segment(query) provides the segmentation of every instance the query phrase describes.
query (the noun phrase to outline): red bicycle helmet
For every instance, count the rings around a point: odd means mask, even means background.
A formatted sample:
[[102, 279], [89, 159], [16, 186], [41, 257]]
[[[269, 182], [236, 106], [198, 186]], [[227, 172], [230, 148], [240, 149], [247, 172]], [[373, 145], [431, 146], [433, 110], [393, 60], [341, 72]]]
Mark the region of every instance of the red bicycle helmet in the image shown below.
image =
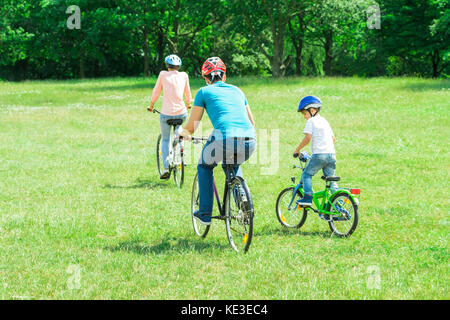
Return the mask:
[[204, 63], [202, 67], [202, 75], [203, 77], [210, 74], [213, 76], [219, 75], [221, 73], [226, 73], [226, 67], [222, 60], [218, 57], [209, 57]]

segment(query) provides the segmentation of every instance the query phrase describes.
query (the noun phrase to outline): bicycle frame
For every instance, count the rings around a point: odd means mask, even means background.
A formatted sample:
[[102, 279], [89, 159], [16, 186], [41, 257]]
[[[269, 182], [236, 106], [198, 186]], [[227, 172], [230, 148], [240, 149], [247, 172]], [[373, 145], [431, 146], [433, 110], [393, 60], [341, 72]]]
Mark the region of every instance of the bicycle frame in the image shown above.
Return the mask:
[[[220, 214], [219, 216], [212, 216], [213, 219], [221, 219], [221, 220], [225, 219], [225, 212], [223, 211], [225, 206], [221, 204], [220, 198], [214, 177], [213, 178], [213, 188], [216, 200]], [[228, 167], [227, 166], [226, 175], [225, 186], [223, 198], [225, 202], [225, 198], [227, 191], [228, 193], [229, 188], [229, 184], [232, 178], [232, 173], [230, 172]]]
[[[313, 193], [313, 203], [317, 209], [310, 207], [305, 207], [306, 210], [311, 209], [317, 213], [324, 214], [340, 216], [340, 213], [334, 205], [330, 200], [334, 194], [338, 193], [345, 193], [349, 195], [356, 204], [360, 204], [359, 203], [358, 199], [351, 194], [351, 189], [345, 188], [340, 188], [331, 195], [330, 188], [327, 182], [324, 190], [317, 192]], [[293, 203], [296, 195], [299, 190], [302, 189], [302, 185], [301, 181], [298, 185], [292, 184], [291, 187], [295, 187], [288, 208], [290, 210]], [[330, 204], [330, 208], [334, 208], [334, 212], [323, 210], [328, 202]], [[305, 168], [304, 166], [294, 166], [294, 168], [301, 168], [303, 172]]]
[[[221, 203], [220, 197], [215, 180], [213, 175], [213, 188], [214, 194], [218, 208], [220, 214], [217, 216], [213, 216], [210, 218], [214, 219], [225, 220], [227, 219], [224, 211], [225, 207], [224, 203]], [[226, 175], [224, 192], [223, 197], [223, 201], [225, 201], [226, 196], [229, 191], [229, 186], [234, 176], [234, 173], [230, 169], [232, 165], [226, 165], [226, 170], [225, 175]], [[198, 138], [192, 137], [192, 141], [195, 143], [199, 143], [203, 141], [205, 141], [209, 138]]]
[[[310, 208], [315, 211], [322, 214], [326, 214], [335, 215], [339, 216], [340, 214], [333, 204], [330, 200], [331, 196], [328, 187], [326, 187], [326, 189], [322, 191], [317, 192], [313, 194], [313, 204], [316, 206], [317, 210], [311, 207], [306, 207], [306, 210]], [[295, 187], [288, 209], [290, 210], [293, 203], [295, 199], [295, 197], [298, 191], [302, 188], [302, 184], [301, 183], [296, 186], [294, 185], [291, 186]], [[330, 203], [331, 207], [335, 209], [335, 212], [331, 212], [324, 210], [326, 203]], [[339, 190], [340, 193], [343, 190]], [[353, 198], [352, 194], [350, 196]], [[322, 199], [322, 202], [319, 201]]]
[[224, 214], [222, 210], [222, 207], [219, 194], [218, 192], [214, 178], [213, 176], [213, 188], [215, 196], [219, 211], [221, 216], [225, 215]]

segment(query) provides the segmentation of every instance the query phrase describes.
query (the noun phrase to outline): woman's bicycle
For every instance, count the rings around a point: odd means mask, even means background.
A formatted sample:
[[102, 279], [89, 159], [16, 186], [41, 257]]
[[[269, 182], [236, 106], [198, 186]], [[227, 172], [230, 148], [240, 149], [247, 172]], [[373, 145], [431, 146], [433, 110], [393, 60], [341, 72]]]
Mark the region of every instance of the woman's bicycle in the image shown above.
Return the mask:
[[[184, 148], [182, 140], [178, 138], [175, 130], [177, 126], [181, 125], [184, 121], [181, 119], [167, 119], [167, 124], [173, 127], [169, 147], [169, 159], [168, 157], [169, 165], [169, 179], [171, 174], [173, 173], [174, 180], [176, 185], [181, 188], [183, 184], [184, 180]], [[161, 133], [158, 137], [156, 147], [156, 156], [158, 172], [160, 176], [163, 174], [162, 143], [162, 138]], [[153, 113], [161, 113], [153, 108]]]
[[[328, 222], [330, 228], [333, 233], [340, 237], [349, 237], [355, 230], [358, 223], [358, 210], [359, 202], [356, 196], [360, 194], [360, 189], [352, 188], [340, 188], [331, 194], [330, 186], [332, 181], [340, 181], [340, 177], [336, 176], [331, 176], [327, 177], [323, 176], [321, 177], [326, 183], [325, 190], [313, 193], [313, 205], [310, 207], [302, 207], [297, 204], [297, 200], [301, 199], [304, 194], [302, 183], [295, 185], [295, 177], [290, 177], [293, 184], [289, 187], [281, 191], [277, 199], [276, 206], [276, 215], [282, 226], [289, 228], [298, 228], [302, 227], [306, 220], [308, 211], [310, 210], [318, 214], [320, 218]], [[299, 158], [300, 162], [300, 166], [295, 165], [294, 168], [302, 169], [303, 172], [310, 157], [306, 152], [302, 152]]]
[[[213, 188], [215, 197], [217, 204], [219, 215], [211, 217], [214, 219], [225, 221], [227, 237], [232, 248], [237, 252], [247, 252], [251, 243], [253, 232], [253, 226], [254, 210], [251, 193], [244, 179], [234, 175], [233, 165], [226, 165], [226, 176], [223, 200], [221, 204], [219, 194], [213, 177]], [[194, 180], [192, 189], [191, 206], [191, 210], [193, 227], [196, 234], [202, 238], [206, 237], [210, 229], [210, 225], [203, 225], [194, 218], [193, 213], [199, 209], [199, 196], [198, 177], [196, 173]], [[197, 143], [206, 142], [208, 138], [198, 138], [192, 137], [192, 142]]]

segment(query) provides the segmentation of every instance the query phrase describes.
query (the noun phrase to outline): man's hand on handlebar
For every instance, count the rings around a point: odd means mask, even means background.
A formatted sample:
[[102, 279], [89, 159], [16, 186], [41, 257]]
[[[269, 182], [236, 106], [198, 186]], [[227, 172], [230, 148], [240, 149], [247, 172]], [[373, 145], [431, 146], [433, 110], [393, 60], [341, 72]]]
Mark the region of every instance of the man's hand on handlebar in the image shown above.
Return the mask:
[[185, 129], [180, 126], [177, 130], [176, 134], [180, 139], [184, 139], [188, 141], [192, 141], [192, 137], [190, 133]]

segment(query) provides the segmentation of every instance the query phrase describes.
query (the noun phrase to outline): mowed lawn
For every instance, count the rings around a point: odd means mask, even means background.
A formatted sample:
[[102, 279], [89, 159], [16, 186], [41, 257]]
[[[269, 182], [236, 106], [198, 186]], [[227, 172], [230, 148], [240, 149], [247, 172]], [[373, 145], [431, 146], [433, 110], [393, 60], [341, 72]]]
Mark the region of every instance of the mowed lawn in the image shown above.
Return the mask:
[[[256, 212], [254, 237], [248, 254], [237, 254], [229, 247], [223, 222], [215, 221], [206, 239], [200, 239], [193, 232], [190, 213], [191, 188], [196, 169], [196, 154], [191, 153], [184, 187], [178, 190], [173, 181], [159, 181], [154, 151], [159, 129], [159, 116], [145, 111], [156, 79], [107, 79], [76, 81], [30, 81], [18, 83], [0, 82], [0, 299], [449, 299], [449, 257], [450, 81], [407, 78], [392, 79], [326, 78], [291, 78], [280, 80], [265, 78], [234, 78], [230, 75], [228, 82], [239, 86], [246, 95], [255, 117], [259, 141], [258, 151], [243, 170], [252, 193]], [[311, 94], [319, 96], [324, 104], [322, 114], [330, 123], [336, 135], [337, 175], [341, 176], [340, 186], [361, 187], [359, 226], [350, 238], [340, 239], [332, 235], [326, 222], [311, 214], [300, 230], [283, 230], [275, 215], [275, 202], [280, 191], [290, 185], [290, 176], [299, 176], [292, 153], [301, 139], [305, 121], [296, 111], [300, 98]], [[205, 81], [191, 77], [193, 96]], [[217, 167], [216, 178], [221, 194], [223, 189], [223, 172]], [[204, 136], [210, 131], [211, 126], [206, 116], [202, 126]], [[318, 175], [314, 179], [315, 191], [323, 187], [323, 183]]]

